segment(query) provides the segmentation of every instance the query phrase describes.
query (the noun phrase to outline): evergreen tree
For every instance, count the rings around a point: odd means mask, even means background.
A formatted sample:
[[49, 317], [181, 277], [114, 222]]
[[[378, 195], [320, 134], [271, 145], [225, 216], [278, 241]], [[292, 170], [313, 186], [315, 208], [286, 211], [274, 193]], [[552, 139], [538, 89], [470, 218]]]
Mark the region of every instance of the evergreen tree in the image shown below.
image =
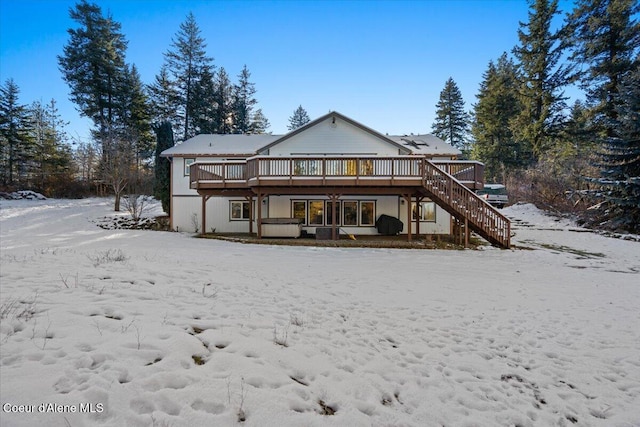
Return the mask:
[[514, 55], [518, 59], [522, 83], [520, 90], [523, 107], [513, 126], [514, 135], [530, 146], [535, 159], [539, 159], [546, 151], [550, 149], [562, 126], [564, 119], [563, 112], [566, 106], [562, 88], [570, 83], [570, 68], [559, 64], [563, 54], [560, 31], [552, 32], [551, 26], [554, 16], [559, 14], [557, 0], [529, 0], [528, 23], [520, 23], [518, 34], [520, 45], [514, 48]]
[[436, 118], [432, 126], [432, 130], [434, 135], [449, 143], [454, 147], [462, 149], [466, 147], [466, 139], [469, 129], [469, 115], [464, 109], [464, 101], [457, 85], [454, 80], [450, 77], [447, 81], [443, 90], [441, 91], [439, 100], [436, 106]]
[[516, 139], [513, 133], [511, 123], [521, 113], [522, 107], [519, 95], [519, 82], [517, 68], [511, 59], [504, 53], [495, 64], [491, 61], [483, 77], [474, 110], [474, 118], [472, 126], [472, 132], [475, 142], [471, 153], [474, 158], [484, 162], [486, 167], [485, 174], [489, 180], [505, 180], [507, 173], [530, 163], [530, 154], [527, 148]]
[[258, 109], [253, 115], [251, 122], [249, 132], [256, 134], [262, 134], [266, 133], [266, 131], [270, 126], [268, 119], [263, 115], [262, 109]]
[[212, 59], [206, 56], [206, 41], [200, 36], [201, 32], [193, 14], [191, 12], [182, 24], [172, 43], [172, 49], [165, 53], [165, 59], [166, 65], [175, 82], [177, 90], [177, 99], [176, 110], [181, 121], [179, 128], [182, 132], [182, 140], [186, 140], [197, 133], [192, 118], [200, 114], [197, 108], [205, 104], [200, 100], [195, 99], [196, 86], [201, 79], [203, 73], [213, 71]]
[[192, 117], [195, 130], [197, 134], [208, 134], [217, 133], [217, 125], [215, 121], [216, 101], [216, 88], [215, 77], [210, 70], [206, 69], [200, 76], [194, 91], [194, 99], [193, 108], [194, 114]]
[[255, 84], [249, 81], [250, 72], [245, 64], [242, 70], [238, 77], [238, 84], [233, 86], [233, 133], [246, 133], [250, 131], [252, 123], [253, 109], [257, 102], [253, 95], [256, 93]]
[[224, 67], [221, 67], [216, 74], [215, 89], [215, 106], [212, 118], [216, 132], [214, 133], [224, 134], [228, 134], [232, 133], [233, 115], [233, 88]]
[[310, 122], [309, 116], [305, 109], [300, 105], [295, 111], [294, 109], [293, 115], [289, 119], [289, 124], [287, 127], [289, 131], [294, 130], [305, 125]]
[[626, 75], [640, 66], [638, 55], [640, 48], [640, 23], [632, 18], [640, 12], [640, 4], [635, 0], [578, 0], [575, 9], [567, 18], [567, 41], [572, 47], [571, 59], [584, 68], [580, 76], [581, 87], [586, 90], [588, 102], [594, 106], [594, 122], [606, 137], [613, 137], [615, 132], [612, 126], [617, 122], [618, 104], [621, 100], [620, 93], [620, 84]]
[[13, 79], [8, 79], [0, 88], [0, 173], [3, 186], [12, 186], [16, 184], [21, 185], [26, 179], [26, 169], [28, 162], [33, 159], [33, 141], [30, 134], [30, 119], [27, 107], [19, 103], [19, 88]]
[[147, 86], [147, 90], [152, 114], [152, 121], [159, 123], [166, 121], [170, 121], [175, 126], [179, 123], [179, 119], [176, 113], [176, 106], [178, 97], [175, 84], [171, 79], [168, 72], [166, 64], [161, 67], [159, 74], [155, 76], [154, 84]]
[[140, 192], [141, 178], [141, 169], [150, 163], [153, 153], [153, 149], [154, 137], [152, 131], [149, 102], [142, 81], [135, 65], [125, 67], [125, 76], [120, 95], [123, 101], [121, 105], [122, 111], [123, 138], [129, 142], [134, 156], [134, 181], [130, 192], [135, 193]]
[[70, 147], [67, 143], [67, 136], [64, 128], [67, 124], [60, 117], [55, 100], [51, 100], [49, 104], [44, 105], [40, 102], [33, 102], [30, 111], [32, 125], [31, 132], [34, 145], [33, 174], [33, 187], [49, 197], [59, 197], [68, 195], [69, 183], [73, 181], [72, 170], [72, 155]]
[[154, 193], [155, 198], [161, 201], [163, 210], [166, 214], [170, 214], [170, 173], [171, 163], [168, 158], [159, 156], [163, 151], [174, 146], [174, 140], [171, 122], [165, 121], [154, 127], [157, 141], [155, 155], [155, 170]]
[[83, 0], [70, 10], [71, 19], [78, 24], [79, 28], [67, 30], [71, 38], [63, 49], [63, 55], [58, 56], [58, 62], [64, 79], [71, 89], [71, 98], [82, 115], [90, 118], [94, 123], [96, 136], [103, 144], [108, 140], [107, 136], [112, 132], [119, 118], [117, 112], [120, 101], [120, 90], [125, 68], [125, 54], [127, 42], [121, 31], [121, 25], [113, 20], [110, 16], [104, 17], [99, 6]]
[[615, 100], [617, 109], [616, 122], [611, 124], [613, 135], [605, 140], [601, 166], [603, 178], [598, 181], [610, 190], [606, 194], [606, 198], [615, 206], [613, 214], [623, 226], [633, 232], [640, 232], [640, 69], [636, 69], [631, 73], [626, 75], [621, 82], [620, 89]]

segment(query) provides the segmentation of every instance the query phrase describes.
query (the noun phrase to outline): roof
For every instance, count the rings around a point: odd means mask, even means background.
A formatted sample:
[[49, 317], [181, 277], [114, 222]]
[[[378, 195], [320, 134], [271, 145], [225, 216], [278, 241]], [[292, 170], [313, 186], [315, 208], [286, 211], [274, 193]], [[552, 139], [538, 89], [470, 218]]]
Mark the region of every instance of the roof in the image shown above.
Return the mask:
[[461, 151], [433, 135], [428, 134], [418, 135], [400, 135], [396, 136], [384, 135], [352, 119], [337, 112], [331, 112], [284, 135], [258, 134], [200, 134], [180, 144], [161, 152], [162, 157], [195, 157], [218, 156], [252, 156], [264, 151], [314, 126], [331, 117], [343, 120], [397, 147], [408, 154], [415, 154], [435, 156], [460, 156]]
[[162, 152], [162, 157], [217, 156], [227, 155], [230, 156], [254, 156], [260, 148], [269, 144], [280, 137], [282, 135], [258, 134], [200, 134]]
[[446, 156], [458, 156], [462, 154], [460, 150], [452, 146], [436, 136], [429, 134], [423, 134], [421, 135], [408, 135], [388, 136], [388, 138], [410, 149], [415, 154]]
[[329, 118], [333, 117], [335, 123], [336, 118], [344, 121], [392, 145], [397, 146], [398, 149], [405, 151], [409, 154], [407, 147], [400, 144], [386, 136], [336, 111], [332, 111], [324, 115], [286, 134], [275, 140], [268, 145], [259, 149], [262, 153], [274, 146], [328, 119]]

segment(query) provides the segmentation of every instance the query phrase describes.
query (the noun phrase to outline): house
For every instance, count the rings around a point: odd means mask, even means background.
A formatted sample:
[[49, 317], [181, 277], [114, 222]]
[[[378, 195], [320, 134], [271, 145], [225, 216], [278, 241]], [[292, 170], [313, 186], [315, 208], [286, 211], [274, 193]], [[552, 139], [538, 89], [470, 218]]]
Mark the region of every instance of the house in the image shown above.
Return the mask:
[[466, 242], [472, 230], [493, 244], [502, 247], [510, 246], [510, 222], [500, 212], [478, 197], [473, 191], [483, 188], [483, 166], [480, 162], [456, 160], [461, 152], [432, 135], [414, 135], [394, 136], [384, 135], [337, 112], [331, 112], [285, 135], [199, 135], [165, 151], [161, 155], [171, 159], [171, 228], [178, 231], [203, 232], [253, 233], [263, 238], [267, 225], [273, 223], [301, 222], [302, 230], [310, 234], [329, 231], [334, 240], [340, 234], [377, 235], [376, 221], [383, 215], [399, 218], [404, 224], [402, 233], [410, 240], [417, 234], [459, 234]]

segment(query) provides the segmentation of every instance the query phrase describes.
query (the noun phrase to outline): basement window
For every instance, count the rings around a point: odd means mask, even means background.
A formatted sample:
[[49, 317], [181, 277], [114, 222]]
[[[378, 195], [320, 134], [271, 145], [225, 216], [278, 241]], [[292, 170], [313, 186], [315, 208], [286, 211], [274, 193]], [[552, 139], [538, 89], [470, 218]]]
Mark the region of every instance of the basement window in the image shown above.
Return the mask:
[[232, 221], [243, 220], [250, 220], [250, 201], [230, 201], [230, 218]]

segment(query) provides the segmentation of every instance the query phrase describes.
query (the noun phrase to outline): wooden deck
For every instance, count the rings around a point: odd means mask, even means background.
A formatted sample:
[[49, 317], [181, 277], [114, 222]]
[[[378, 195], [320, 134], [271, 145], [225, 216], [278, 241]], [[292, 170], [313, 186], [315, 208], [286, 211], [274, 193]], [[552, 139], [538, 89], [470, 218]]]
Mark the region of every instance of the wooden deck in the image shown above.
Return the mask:
[[461, 229], [474, 231], [491, 243], [507, 249], [510, 245], [510, 221], [496, 209], [477, 196], [472, 190], [483, 188], [484, 165], [473, 161], [431, 161], [423, 157], [411, 156], [383, 157], [279, 157], [257, 156], [244, 161], [214, 162], [195, 162], [190, 167], [190, 186], [204, 196], [226, 195], [231, 196], [261, 197], [270, 194], [356, 194], [401, 195], [409, 200], [413, 197], [429, 197], [454, 217]]

